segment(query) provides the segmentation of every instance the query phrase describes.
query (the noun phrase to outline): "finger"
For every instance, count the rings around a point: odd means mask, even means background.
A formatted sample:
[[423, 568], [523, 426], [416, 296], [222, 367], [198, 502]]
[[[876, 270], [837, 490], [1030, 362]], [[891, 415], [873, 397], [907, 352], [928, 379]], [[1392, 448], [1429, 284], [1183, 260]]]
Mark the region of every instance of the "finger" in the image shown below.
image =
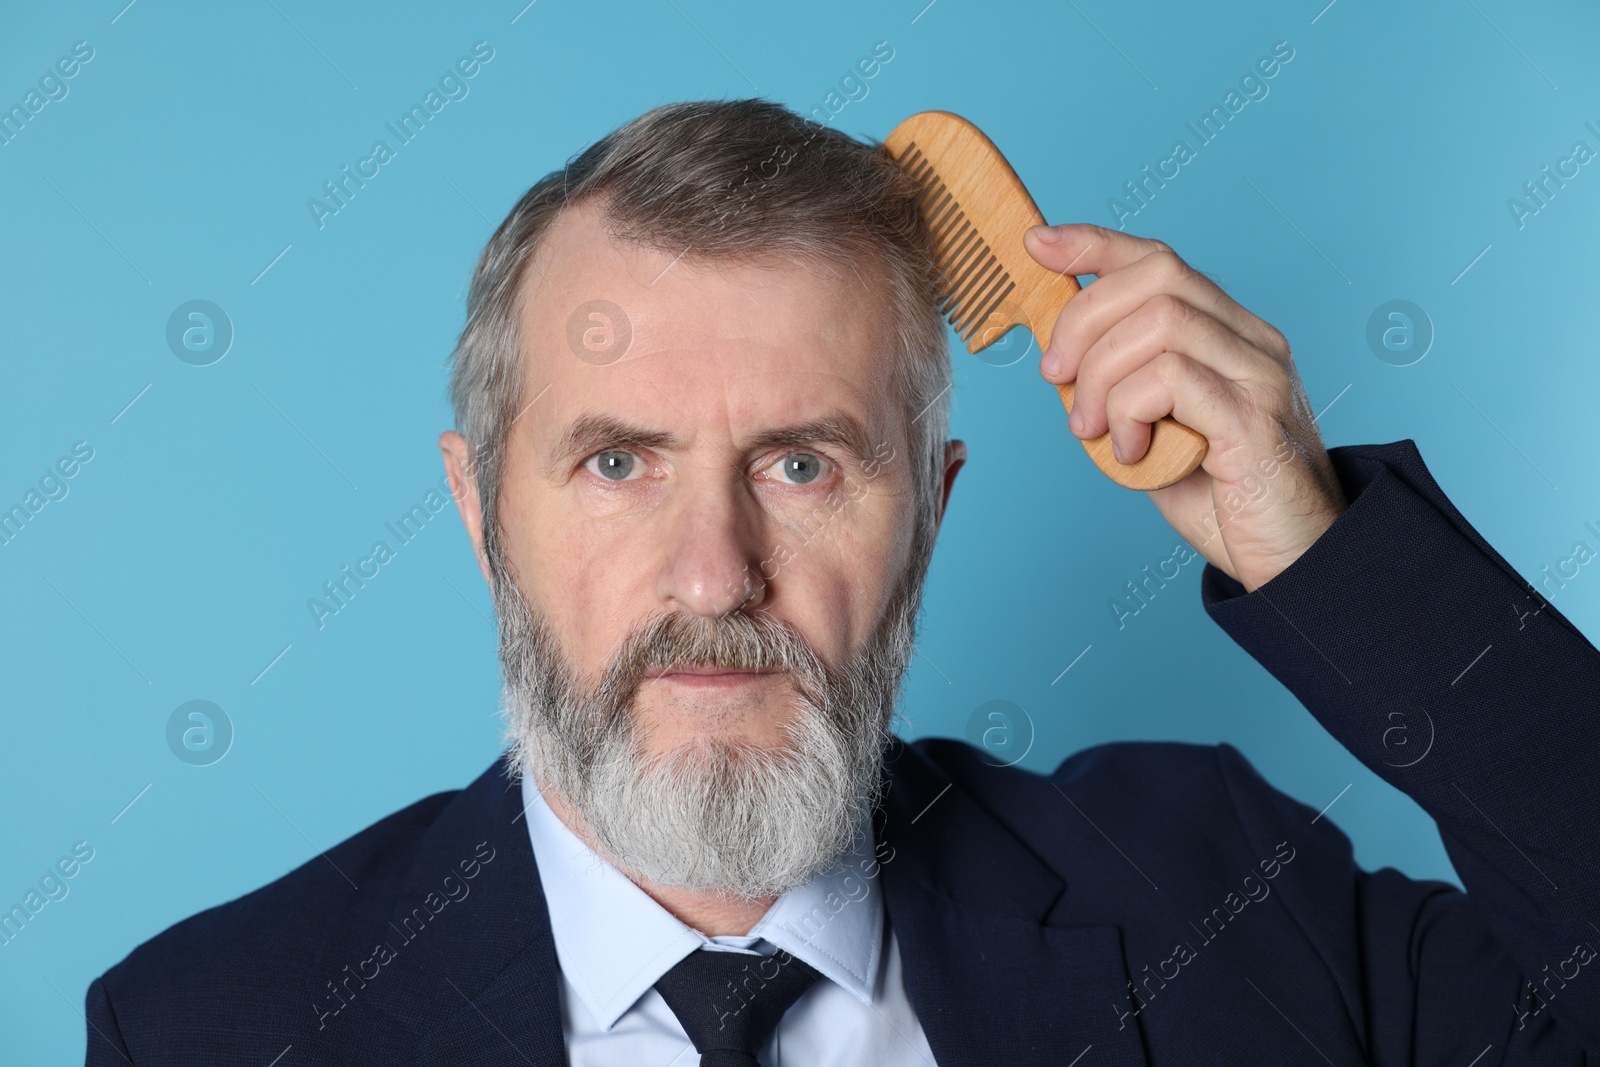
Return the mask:
[[1067, 302], [1055, 324], [1046, 357], [1054, 353], [1059, 360], [1054, 371], [1045, 370], [1048, 361], [1041, 359], [1041, 369], [1047, 379], [1057, 383], [1074, 380], [1084, 354], [1113, 326], [1158, 294], [1171, 294], [1207, 313], [1278, 360], [1288, 359], [1288, 347], [1279, 332], [1237, 303], [1217, 285], [1170, 250], [1153, 252], [1095, 281]]
[[1248, 437], [1245, 415], [1248, 406], [1238, 386], [1207, 366], [1179, 352], [1167, 351], [1116, 384], [1107, 400], [1114, 457], [1123, 463], [1133, 463], [1145, 455], [1151, 438], [1151, 424], [1168, 415], [1207, 438], [1208, 448], [1205, 463], [1230, 454]]
[[1168, 248], [1161, 242], [1085, 223], [1067, 223], [1053, 226], [1035, 226], [1024, 232], [1024, 244], [1030, 255], [1043, 266], [1059, 273], [1103, 275], [1127, 265], [1153, 252]]
[[1284, 386], [1284, 369], [1264, 353], [1211, 316], [1168, 294], [1159, 294], [1113, 326], [1085, 355], [1077, 373], [1071, 423], [1073, 432], [1081, 438], [1093, 438], [1107, 430], [1105, 408], [1107, 396], [1117, 384], [1166, 351], [1182, 351], [1225, 378], [1264, 392]]

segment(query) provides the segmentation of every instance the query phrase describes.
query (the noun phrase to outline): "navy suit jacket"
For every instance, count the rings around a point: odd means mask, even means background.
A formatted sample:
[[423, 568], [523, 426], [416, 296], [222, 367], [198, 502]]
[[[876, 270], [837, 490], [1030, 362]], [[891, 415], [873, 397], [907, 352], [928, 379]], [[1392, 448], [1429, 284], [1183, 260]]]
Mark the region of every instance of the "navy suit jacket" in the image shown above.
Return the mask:
[[[1351, 506], [1299, 560], [1252, 593], [1208, 565], [1201, 578], [1205, 609], [1360, 760], [1429, 811], [1466, 889], [1357, 867], [1348, 840], [1330, 819], [1272, 788], [1230, 744], [1113, 743], [1082, 750], [1048, 776], [993, 765], [983, 752], [951, 739], [895, 742], [886, 754], [887, 797], [875, 814], [884, 900], [901, 950], [905, 985], [939, 1065], [1416, 1064], [1584, 1064], [1600, 1049], [1600, 901], [1600, 791], [1594, 786], [1600, 653], [1489, 546], [1444, 497], [1410, 441], [1332, 450]], [[514, 781], [503, 758], [463, 791], [431, 796], [377, 823], [263, 889], [174, 925], [98, 978], [87, 991], [88, 1062], [95, 1065], [564, 1064], [557, 956]]]

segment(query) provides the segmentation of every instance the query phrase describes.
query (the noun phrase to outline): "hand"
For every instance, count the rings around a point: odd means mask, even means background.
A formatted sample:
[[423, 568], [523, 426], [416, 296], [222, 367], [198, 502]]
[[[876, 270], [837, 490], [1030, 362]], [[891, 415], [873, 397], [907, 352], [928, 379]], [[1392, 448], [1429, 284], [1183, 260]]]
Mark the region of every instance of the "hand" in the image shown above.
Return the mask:
[[1075, 381], [1076, 395], [1069, 425], [1078, 438], [1094, 438], [1109, 430], [1118, 461], [1134, 462], [1148, 450], [1150, 425], [1166, 414], [1206, 437], [1209, 449], [1200, 467], [1182, 481], [1148, 494], [1171, 526], [1210, 562], [1252, 591], [1282, 571], [1320, 536], [1347, 506], [1283, 335], [1241, 306], [1163, 243], [1088, 224], [1031, 227], [1023, 239], [1029, 254], [1048, 269], [1098, 276], [1065, 304], [1041, 361], [1041, 374], [1053, 384]]

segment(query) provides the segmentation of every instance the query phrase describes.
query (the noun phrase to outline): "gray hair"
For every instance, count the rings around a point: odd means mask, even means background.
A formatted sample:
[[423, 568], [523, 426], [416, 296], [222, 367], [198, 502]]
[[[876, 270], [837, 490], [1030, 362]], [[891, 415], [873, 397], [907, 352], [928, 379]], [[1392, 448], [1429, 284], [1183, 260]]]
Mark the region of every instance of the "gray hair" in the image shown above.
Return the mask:
[[690, 247], [690, 259], [756, 261], [779, 255], [835, 264], [855, 272], [862, 261], [880, 269], [896, 324], [897, 360], [892, 382], [902, 401], [918, 508], [912, 558], [925, 565], [931, 551], [948, 424], [952, 372], [943, 319], [938, 312], [932, 246], [918, 206], [919, 189], [877, 142], [858, 140], [763, 99], [677, 103], [658, 107], [621, 126], [533, 185], [497, 228], [477, 263], [470, 289], [466, 322], [451, 357], [450, 392], [457, 428], [468, 441], [490, 552], [500, 537], [496, 519], [504, 439], [518, 413], [523, 378], [517, 327], [523, 276], [543, 235], [565, 207], [594, 199], [616, 236], [675, 254]]

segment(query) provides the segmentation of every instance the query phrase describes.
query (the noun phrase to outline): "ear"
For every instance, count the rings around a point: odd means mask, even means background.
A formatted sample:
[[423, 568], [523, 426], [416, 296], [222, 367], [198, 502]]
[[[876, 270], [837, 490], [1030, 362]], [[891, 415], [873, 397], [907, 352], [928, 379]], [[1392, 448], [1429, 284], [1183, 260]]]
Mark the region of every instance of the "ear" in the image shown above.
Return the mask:
[[472, 447], [460, 433], [451, 430], [442, 432], [438, 440], [451, 493], [471, 540], [475, 555], [486, 582], [490, 581], [488, 565], [484, 550], [482, 509], [477, 486]]
[[936, 533], [946, 510], [956, 476], [964, 464], [967, 456], [967, 449], [964, 440], [953, 439], [946, 442], [945, 449], [945, 467], [942, 480], [941, 492], [936, 519]]

